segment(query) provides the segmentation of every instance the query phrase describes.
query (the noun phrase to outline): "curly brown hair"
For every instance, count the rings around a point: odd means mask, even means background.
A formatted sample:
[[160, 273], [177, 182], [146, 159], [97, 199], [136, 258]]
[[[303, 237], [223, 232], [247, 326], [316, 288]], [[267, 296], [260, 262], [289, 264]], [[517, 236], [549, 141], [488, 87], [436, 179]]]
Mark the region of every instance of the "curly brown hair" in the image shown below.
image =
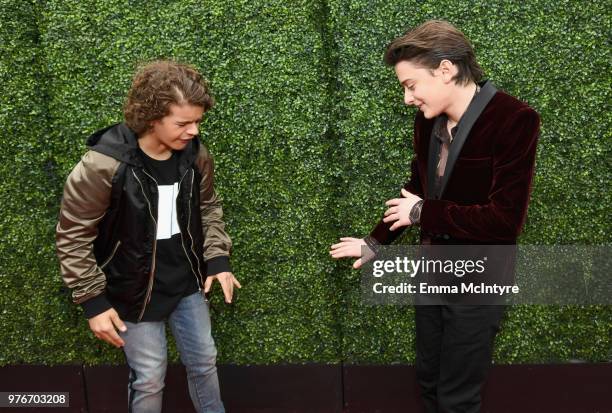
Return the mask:
[[208, 82], [194, 67], [169, 60], [159, 60], [144, 64], [139, 68], [134, 76], [124, 107], [124, 116], [126, 125], [134, 131], [139, 136], [151, 129], [151, 121], [160, 119], [169, 114], [171, 104], [188, 104], [202, 107], [206, 113], [214, 104], [214, 99], [210, 94]]
[[413, 29], [409, 30], [403, 35], [393, 40], [388, 46], [384, 56], [384, 62], [390, 66], [394, 66], [401, 61], [410, 61], [432, 70], [438, 68], [441, 61], [447, 59], [457, 66], [458, 72], [453, 79], [456, 84], [467, 84], [471, 81], [479, 82], [485, 74], [477, 62], [472, 46], [464, 34], [449, 22], [441, 20], [430, 20]]

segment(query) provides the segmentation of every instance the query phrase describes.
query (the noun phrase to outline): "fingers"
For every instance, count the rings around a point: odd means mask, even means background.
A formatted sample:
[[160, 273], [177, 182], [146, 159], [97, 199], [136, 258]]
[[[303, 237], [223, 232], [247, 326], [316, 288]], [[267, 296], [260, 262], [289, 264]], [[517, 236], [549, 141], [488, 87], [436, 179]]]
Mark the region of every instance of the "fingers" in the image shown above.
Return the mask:
[[387, 206], [394, 206], [399, 205], [402, 199], [398, 198], [397, 198], [386, 201], [385, 204]]
[[362, 239], [350, 237], [341, 237], [340, 240], [342, 242], [331, 245], [332, 250], [348, 246], [353, 246], [354, 244], [361, 245], [364, 243]]
[[216, 277], [214, 276], [208, 276], [205, 281], [204, 289], [204, 293], [208, 293], [210, 291], [213, 280]]
[[392, 231], [395, 231], [396, 229], [406, 225], [408, 224], [402, 223], [399, 221], [401, 220], [397, 220], [389, 229]]
[[345, 256], [340, 254], [342, 254], [348, 250], [350, 249], [350, 247], [345, 245], [340, 247], [339, 247], [329, 251], [330, 255], [335, 256]]
[[111, 344], [118, 348], [119, 348], [125, 345], [124, 341], [121, 338], [117, 333], [117, 332], [114, 327], [111, 326], [111, 328], [103, 333], [101, 338]]
[[[359, 267], [361, 264], [362, 246], [366, 245], [364, 240], [362, 239], [350, 237], [340, 237], [341, 243], [333, 244], [329, 253], [333, 259], [338, 259], [347, 257], [351, 257], [360, 258], [355, 262], [359, 262]], [[353, 268], [359, 268], [358, 266]], [[354, 262], [353, 266], [356, 264]]]
[[385, 211], [384, 216], [387, 216], [391, 214], [399, 212], [398, 211], [398, 207], [391, 207]]
[[351, 243], [347, 242], [340, 242], [342, 243], [334, 244], [333, 245], [332, 244], [330, 253], [336, 250], [342, 249], [345, 248], [349, 248], [351, 245]]
[[384, 218], [383, 217], [383, 222], [390, 222], [399, 220], [400, 218], [398, 213], [394, 213], [394, 214], [388, 216]]
[[123, 332], [127, 331], [127, 328], [114, 309], [111, 308], [89, 319], [88, 322], [91, 330], [97, 338], [103, 340], [116, 347], [122, 347], [125, 343], [117, 333], [116, 328]]
[[228, 272], [224, 272], [215, 275], [207, 277], [205, 283], [204, 294], [208, 293], [211, 289], [212, 284], [215, 278], [221, 286], [224, 295], [224, 299], [226, 303], [231, 303], [233, 296], [234, 286], [238, 288], [242, 288], [241, 284], [235, 277], [232, 273]]
[[353, 241], [343, 241], [339, 243], [335, 244], [332, 245], [331, 248], [334, 249], [340, 248], [345, 246], [349, 246], [355, 244], [356, 241], [358, 241], [360, 240], [357, 240]]
[[233, 294], [233, 282], [226, 277], [223, 277], [219, 279], [224, 295], [225, 301], [227, 303], [231, 303]]
[[111, 320], [115, 327], [122, 332], [128, 331], [127, 330], [127, 328], [123, 322], [120, 318], [118, 314], [116, 312], [113, 314], [111, 314]]
[[346, 247], [339, 248], [330, 252], [331, 256], [336, 259], [338, 258], [349, 257], [360, 257], [361, 255], [361, 248], [356, 249], [352, 246], [344, 246]]
[[353, 264], [353, 268], [355, 269], [359, 269], [362, 265], [363, 261], [362, 262], [362, 258], [360, 258], [356, 260]]

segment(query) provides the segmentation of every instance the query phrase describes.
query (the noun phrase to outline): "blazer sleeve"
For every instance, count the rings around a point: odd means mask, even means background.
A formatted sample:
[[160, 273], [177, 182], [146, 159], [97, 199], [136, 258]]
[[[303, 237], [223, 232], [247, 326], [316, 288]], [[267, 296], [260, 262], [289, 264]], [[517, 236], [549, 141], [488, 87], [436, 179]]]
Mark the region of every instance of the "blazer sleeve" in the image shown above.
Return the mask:
[[496, 140], [493, 157], [493, 179], [487, 202], [483, 204], [467, 205], [459, 205], [453, 201], [426, 199], [422, 207], [420, 224], [423, 231], [435, 234], [446, 234], [453, 238], [467, 239], [486, 242], [505, 241], [515, 241], [525, 222], [535, 164], [536, 146], [539, 134], [540, 119], [537, 113], [529, 107], [522, 107], [502, 127], [500, 138]]
[[214, 188], [214, 162], [212, 156], [202, 144], [197, 163], [201, 175], [200, 188], [200, 210], [204, 242], [204, 258], [207, 265], [207, 276], [217, 274], [221, 272], [231, 271], [229, 260], [230, 253], [232, 246], [232, 242], [229, 236], [225, 230], [225, 224], [223, 220], [223, 216], [222, 203]]
[[[413, 151], [414, 155], [411, 164], [411, 173], [407, 181], [403, 186], [407, 191], [424, 199], [423, 183], [419, 174], [418, 163], [418, 150], [420, 142], [420, 130], [423, 119], [422, 113], [420, 111], [415, 118], [414, 127]], [[383, 216], [369, 235], [377, 243], [385, 245], [390, 244], [402, 234], [406, 227], [401, 227], [392, 232], [390, 229], [394, 222], [387, 223], [383, 222]], [[397, 196], [401, 197], [401, 193]]]

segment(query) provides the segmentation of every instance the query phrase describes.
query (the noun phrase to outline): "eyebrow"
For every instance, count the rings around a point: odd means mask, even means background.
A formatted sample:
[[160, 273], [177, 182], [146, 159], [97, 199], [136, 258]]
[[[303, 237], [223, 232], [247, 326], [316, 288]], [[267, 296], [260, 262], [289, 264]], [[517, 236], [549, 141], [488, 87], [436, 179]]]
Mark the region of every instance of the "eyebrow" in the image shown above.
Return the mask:
[[195, 120], [196, 121], [186, 120], [177, 120], [176, 123], [188, 123], [197, 122], [201, 122], [203, 118], [201, 117]]

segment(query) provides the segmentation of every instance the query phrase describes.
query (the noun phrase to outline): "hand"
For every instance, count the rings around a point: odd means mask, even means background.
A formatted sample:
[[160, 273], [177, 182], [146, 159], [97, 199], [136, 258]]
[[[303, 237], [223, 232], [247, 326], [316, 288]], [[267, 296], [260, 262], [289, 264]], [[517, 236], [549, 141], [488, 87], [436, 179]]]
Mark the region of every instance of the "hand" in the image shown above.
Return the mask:
[[395, 221], [389, 229], [392, 231], [400, 227], [413, 224], [412, 223], [409, 218], [410, 212], [412, 208], [421, 198], [411, 193], [404, 189], [401, 190], [402, 198], [389, 199], [385, 204], [390, 207], [385, 211], [383, 221], [386, 222], [391, 222]]
[[212, 284], [215, 279], [220, 283], [223, 291], [226, 303], [232, 303], [233, 292], [234, 286], [241, 288], [240, 284], [231, 272], [222, 272], [212, 276], [208, 276], [205, 282], [205, 288], [204, 292], [207, 293], [210, 291]]
[[362, 257], [362, 247], [367, 245], [364, 240], [350, 237], [340, 238], [341, 243], [333, 244], [329, 252], [333, 259], [337, 259], [347, 257], [359, 257], [353, 264], [353, 268], [357, 269], [374, 256], [373, 254]]
[[110, 309], [93, 317], [88, 320], [89, 326], [92, 331], [97, 338], [105, 341], [118, 348], [124, 346], [124, 342], [118, 334], [116, 328], [123, 332], [128, 331], [125, 325], [114, 308], [110, 308]]

